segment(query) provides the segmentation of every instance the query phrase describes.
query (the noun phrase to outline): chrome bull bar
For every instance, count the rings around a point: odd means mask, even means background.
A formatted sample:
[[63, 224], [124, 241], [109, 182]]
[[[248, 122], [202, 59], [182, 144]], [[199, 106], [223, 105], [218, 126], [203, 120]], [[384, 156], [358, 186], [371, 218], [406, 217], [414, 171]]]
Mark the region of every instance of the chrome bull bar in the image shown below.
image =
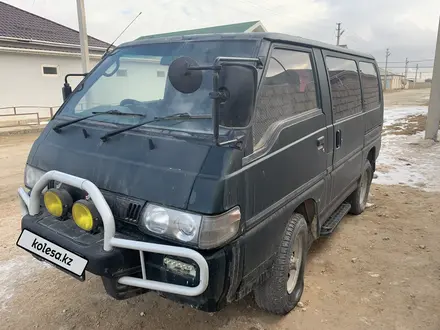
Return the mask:
[[[57, 171], [49, 171], [42, 176], [37, 182], [29, 194], [23, 188], [19, 188], [18, 192], [22, 214], [37, 215], [40, 210], [40, 199], [42, 191], [46, 188], [49, 182], [53, 180], [81, 189], [87, 192], [95, 205], [102, 219], [104, 230], [104, 236], [103, 249], [110, 252], [114, 247], [139, 251], [142, 274], [142, 278], [127, 276], [122, 277], [117, 281], [121, 284], [153, 290], [188, 296], [196, 296], [201, 294], [207, 289], [209, 278], [209, 270], [208, 265], [204, 257], [196, 251], [188, 248], [165, 245], [125, 239], [116, 238], [115, 222], [114, 217], [108, 204], [98, 187], [88, 180]], [[144, 252], [148, 252], [187, 258], [193, 260], [199, 266], [199, 284], [195, 287], [191, 287], [150, 280], [147, 279]]]

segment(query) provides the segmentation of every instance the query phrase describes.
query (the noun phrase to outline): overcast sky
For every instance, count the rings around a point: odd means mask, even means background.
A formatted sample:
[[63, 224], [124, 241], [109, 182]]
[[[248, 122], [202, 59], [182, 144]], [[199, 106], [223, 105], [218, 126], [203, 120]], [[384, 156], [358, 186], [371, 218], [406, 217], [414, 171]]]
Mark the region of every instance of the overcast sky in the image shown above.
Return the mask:
[[[139, 36], [195, 28], [254, 20], [260, 20], [269, 32], [282, 32], [335, 44], [336, 22], [342, 22], [342, 28], [345, 29], [341, 42], [350, 48], [372, 53], [379, 63], [385, 61], [385, 50], [389, 47], [391, 54], [389, 62], [404, 61], [407, 56], [411, 60], [428, 60], [434, 58], [435, 44], [440, 12], [440, 0], [274, 0], [270, 1], [257, 0], [85, 0], [88, 34], [110, 43], [141, 10], [142, 14], [117, 43], [132, 40]], [[2, 0], [13, 5], [78, 30], [76, 7], [76, 0]], [[431, 71], [432, 61], [418, 62], [426, 78]], [[391, 70], [400, 73], [404, 71], [404, 63], [390, 63]], [[416, 61], [409, 65], [415, 67]]]

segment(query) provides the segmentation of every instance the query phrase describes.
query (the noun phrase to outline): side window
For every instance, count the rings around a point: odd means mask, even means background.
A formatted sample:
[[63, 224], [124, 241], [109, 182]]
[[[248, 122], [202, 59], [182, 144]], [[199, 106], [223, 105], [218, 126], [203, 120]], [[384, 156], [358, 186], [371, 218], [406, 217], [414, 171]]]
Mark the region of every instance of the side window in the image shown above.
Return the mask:
[[357, 113], [362, 112], [361, 90], [359, 77], [356, 62], [351, 60], [333, 57], [326, 57], [326, 63], [328, 71], [330, 83], [333, 113], [334, 115], [334, 120], [338, 120]]
[[317, 102], [316, 89], [312, 65], [311, 54], [307, 52], [279, 49], [274, 49], [270, 58], [266, 75], [262, 83], [259, 98], [256, 105], [255, 114], [253, 124], [253, 138], [254, 150], [258, 149], [264, 145], [265, 137], [269, 135], [273, 128], [281, 121], [311, 109], [317, 108]]
[[379, 88], [379, 82], [377, 72], [373, 64], [372, 63], [360, 62], [359, 64], [360, 74], [361, 72], [362, 89], [364, 100], [364, 110], [370, 110], [374, 109], [378, 107], [380, 103]]

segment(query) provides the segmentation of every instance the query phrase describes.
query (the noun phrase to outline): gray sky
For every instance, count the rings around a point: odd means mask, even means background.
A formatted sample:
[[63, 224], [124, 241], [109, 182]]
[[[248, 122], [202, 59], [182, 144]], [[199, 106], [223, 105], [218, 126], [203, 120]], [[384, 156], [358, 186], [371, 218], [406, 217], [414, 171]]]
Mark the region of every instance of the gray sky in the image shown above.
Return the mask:
[[[269, 31], [287, 33], [334, 44], [336, 22], [342, 22], [342, 27], [346, 30], [341, 41], [350, 48], [372, 53], [379, 63], [385, 61], [385, 48], [391, 48], [390, 62], [404, 61], [407, 56], [411, 60], [428, 60], [434, 58], [436, 34], [440, 12], [440, 0], [274, 0], [270, 2], [261, 0], [90, 0], [85, 0], [88, 34], [108, 42], [112, 41], [135, 16], [142, 10], [142, 15], [117, 43], [128, 41], [144, 35], [254, 20], [260, 20]], [[13, 5], [73, 28], [78, 28], [75, 0], [2, 0]], [[425, 77], [430, 76], [432, 61], [418, 62]], [[404, 71], [404, 63], [390, 63], [391, 70], [399, 74]], [[415, 67], [415, 61], [409, 65]]]

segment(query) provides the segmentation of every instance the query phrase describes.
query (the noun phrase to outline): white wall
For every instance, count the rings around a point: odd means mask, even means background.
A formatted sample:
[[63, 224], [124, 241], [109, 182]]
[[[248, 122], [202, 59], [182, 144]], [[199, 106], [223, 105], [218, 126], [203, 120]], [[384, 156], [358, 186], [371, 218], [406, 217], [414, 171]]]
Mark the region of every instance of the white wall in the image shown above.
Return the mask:
[[[11, 106], [55, 106], [55, 111], [62, 102], [62, 95], [61, 91], [64, 81], [64, 76], [69, 73], [81, 73], [81, 62], [79, 57], [73, 57], [46, 55], [9, 53], [4, 53], [0, 52], [0, 108]], [[42, 71], [42, 65], [54, 65], [58, 66], [58, 76], [43, 76]], [[91, 66], [95, 66], [99, 59], [91, 59]], [[76, 86], [79, 80], [72, 78], [72, 87]], [[25, 112], [36, 111], [31, 109]]]
[[[85, 109], [93, 106], [109, 104], [118, 106], [122, 99], [132, 99], [140, 101], [151, 101], [163, 99], [167, 74], [168, 74], [168, 66], [161, 65], [157, 62], [146, 61], [144, 60], [127, 59], [121, 61], [119, 71], [124, 71], [124, 77], [116, 73], [109, 77], [102, 76], [90, 89], [87, 96], [80, 100], [77, 110]], [[107, 71], [110, 74], [115, 67], [110, 67]], [[163, 74], [159, 76], [158, 72]]]

